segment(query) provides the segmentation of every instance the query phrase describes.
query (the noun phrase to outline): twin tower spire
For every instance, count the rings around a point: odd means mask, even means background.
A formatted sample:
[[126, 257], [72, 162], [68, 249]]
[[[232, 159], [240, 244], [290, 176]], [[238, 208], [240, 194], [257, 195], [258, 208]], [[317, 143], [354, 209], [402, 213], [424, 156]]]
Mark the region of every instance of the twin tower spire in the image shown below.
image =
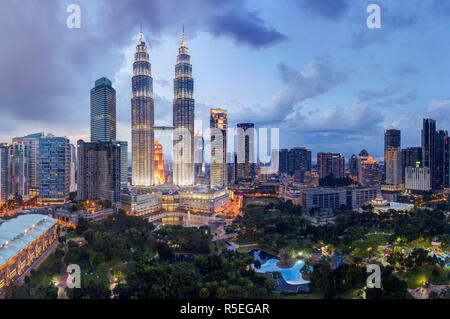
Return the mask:
[[[144, 40], [141, 25], [139, 41], [136, 48], [135, 59], [133, 66], [131, 109], [132, 113], [132, 185], [146, 187], [155, 185], [154, 174], [154, 113], [153, 80], [151, 73], [151, 66], [147, 47]], [[195, 103], [193, 95], [194, 87], [194, 81], [192, 77], [192, 68], [189, 53], [185, 39], [183, 26], [182, 39], [180, 45], [175, 68], [173, 110], [173, 184], [180, 186], [190, 186], [194, 184], [194, 111]]]

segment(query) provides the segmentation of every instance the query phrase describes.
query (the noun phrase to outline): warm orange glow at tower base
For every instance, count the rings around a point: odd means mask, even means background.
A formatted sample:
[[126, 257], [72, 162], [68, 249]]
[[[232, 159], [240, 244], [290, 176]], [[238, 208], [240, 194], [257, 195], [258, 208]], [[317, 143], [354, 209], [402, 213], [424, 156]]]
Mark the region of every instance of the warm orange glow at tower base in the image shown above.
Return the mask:
[[154, 168], [155, 184], [163, 184], [165, 183], [164, 162], [164, 157], [162, 145], [157, 141], [155, 141], [154, 144]]

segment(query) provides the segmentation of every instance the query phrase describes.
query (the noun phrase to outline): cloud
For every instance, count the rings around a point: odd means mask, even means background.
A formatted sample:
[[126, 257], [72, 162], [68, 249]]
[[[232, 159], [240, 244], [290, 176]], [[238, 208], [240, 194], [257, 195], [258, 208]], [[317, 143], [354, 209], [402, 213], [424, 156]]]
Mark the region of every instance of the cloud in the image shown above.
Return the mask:
[[328, 56], [314, 58], [306, 67], [302, 72], [298, 72], [288, 65], [281, 63], [278, 66], [279, 74], [285, 87], [273, 95], [269, 103], [266, 107], [255, 108], [258, 110], [255, 115], [262, 123], [276, 123], [284, 120], [293, 112], [295, 107], [305, 100], [314, 98], [330, 91], [330, 90], [347, 82], [350, 70], [346, 69], [336, 70], [333, 64], [332, 58]]
[[209, 24], [209, 29], [212, 34], [216, 36], [229, 36], [234, 39], [237, 44], [244, 44], [256, 48], [262, 48], [270, 46], [286, 39], [286, 36], [282, 34], [272, 27], [266, 27], [264, 21], [258, 17], [255, 13], [247, 12], [243, 14], [241, 13], [231, 12], [229, 13], [216, 16], [212, 18]]
[[296, 0], [296, 2], [301, 8], [306, 10], [316, 15], [324, 18], [333, 20], [341, 18], [347, 10], [349, 6], [347, 0]]
[[369, 102], [356, 102], [351, 105], [344, 107], [331, 107], [321, 110], [317, 110], [306, 113], [296, 113], [293, 119], [289, 121], [287, 126], [294, 130], [323, 136], [336, 135], [368, 135], [378, 131], [381, 124], [384, 119], [384, 115]]
[[[0, 54], [0, 117], [22, 120], [33, 120], [40, 126], [48, 127], [48, 123], [71, 126], [75, 123], [79, 123], [73, 134], [84, 134], [89, 124], [89, 92], [97, 78], [104, 76], [114, 79], [115, 72], [121, 68], [123, 61], [123, 48], [129, 45], [132, 38], [136, 34], [139, 24], [143, 24], [147, 42], [151, 45], [157, 45], [160, 40], [166, 36], [174, 36], [180, 33], [182, 22], [186, 24], [189, 37], [195, 37], [197, 30], [208, 31], [214, 36], [222, 36], [231, 39], [239, 45], [244, 45], [258, 49], [270, 46], [282, 41], [285, 37], [255, 13], [248, 10], [245, 1], [235, 0], [225, 2], [204, 0], [181, 1], [169, 0], [117, 0], [113, 1], [101, 0], [95, 2], [84, 0], [77, 1], [81, 8], [82, 29], [68, 29], [66, 25], [67, 14], [66, 7], [70, 2], [57, 0], [38, 1], [28, 0], [21, 1], [5, 0], [0, 3], [0, 36], [2, 43]], [[157, 84], [166, 85], [162, 80]]]
[[389, 107], [393, 107], [398, 105], [401, 106], [407, 105], [417, 100], [417, 94], [414, 92], [410, 92], [406, 94], [395, 98], [390, 98], [383, 101], [379, 103], [380, 106]]
[[351, 39], [350, 46], [355, 50], [359, 51], [369, 46], [377, 44], [388, 44], [393, 34], [405, 29], [417, 26], [421, 21], [425, 19], [425, 12], [427, 11], [424, 4], [420, 1], [416, 1], [412, 0], [408, 2], [408, 6], [397, 4], [391, 1], [379, 1], [378, 4], [381, 8], [381, 29], [369, 29], [366, 24], [366, 20], [369, 15], [366, 11], [367, 6], [374, 2], [369, 0], [356, 3], [352, 8], [351, 17], [349, 18]]
[[373, 105], [384, 107], [390, 107], [407, 105], [416, 100], [418, 95], [413, 91], [402, 95], [399, 95], [405, 88], [403, 84], [398, 83], [396, 84], [392, 84], [383, 89], [379, 90], [373, 90], [365, 89], [355, 93], [359, 100], [359, 102], [376, 101]]
[[368, 101], [380, 98], [384, 98], [398, 93], [403, 89], [403, 85], [401, 84], [393, 84], [391, 85], [390, 85], [384, 89], [380, 90], [373, 90], [365, 89], [358, 92], [356, 94], [358, 98], [361, 102]]
[[449, 129], [450, 127], [450, 99], [445, 99], [443, 100], [431, 100], [428, 107], [426, 111], [426, 115], [430, 118], [436, 119], [438, 122], [438, 126], [445, 129]]

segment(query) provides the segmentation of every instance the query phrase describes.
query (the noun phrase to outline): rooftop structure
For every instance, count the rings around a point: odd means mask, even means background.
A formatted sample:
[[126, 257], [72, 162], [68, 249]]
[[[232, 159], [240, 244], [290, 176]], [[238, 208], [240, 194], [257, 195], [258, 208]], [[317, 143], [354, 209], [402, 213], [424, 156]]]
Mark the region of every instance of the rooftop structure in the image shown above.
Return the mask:
[[56, 219], [43, 215], [23, 215], [6, 221], [0, 225], [0, 266], [2, 266], [45, 233], [57, 223]]

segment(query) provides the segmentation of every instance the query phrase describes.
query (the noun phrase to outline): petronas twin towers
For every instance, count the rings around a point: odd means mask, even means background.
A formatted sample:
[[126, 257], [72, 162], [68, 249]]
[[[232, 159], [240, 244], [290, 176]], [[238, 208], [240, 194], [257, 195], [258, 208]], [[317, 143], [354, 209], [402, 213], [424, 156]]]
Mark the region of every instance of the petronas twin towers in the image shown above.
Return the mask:
[[[141, 30], [140, 38], [137, 45], [133, 67], [131, 108], [132, 112], [132, 186], [154, 186], [154, 113], [153, 80], [151, 74], [151, 66], [148, 52]], [[178, 51], [177, 62], [175, 69], [173, 111], [173, 126], [174, 130], [173, 137], [173, 184], [181, 186], [189, 186], [194, 184], [194, 99], [193, 95], [194, 87], [189, 51], [185, 41], [183, 29], [182, 40]]]

